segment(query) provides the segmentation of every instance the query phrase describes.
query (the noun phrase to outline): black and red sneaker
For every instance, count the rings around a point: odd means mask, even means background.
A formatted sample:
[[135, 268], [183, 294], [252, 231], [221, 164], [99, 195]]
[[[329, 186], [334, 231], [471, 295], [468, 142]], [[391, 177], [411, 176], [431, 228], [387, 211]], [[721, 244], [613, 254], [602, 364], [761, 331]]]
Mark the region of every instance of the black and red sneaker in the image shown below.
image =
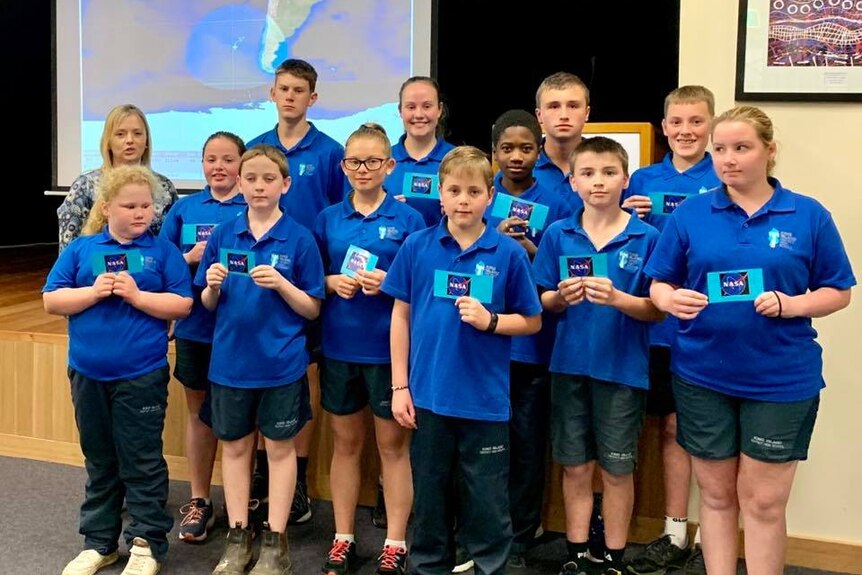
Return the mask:
[[356, 561], [356, 543], [343, 540], [335, 540], [328, 554], [326, 562], [320, 572], [325, 575], [340, 575], [348, 573], [351, 571]]
[[378, 559], [378, 567], [376, 573], [379, 575], [405, 575], [407, 572], [407, 561], [408, 553], [405, 548], [385, 545]]

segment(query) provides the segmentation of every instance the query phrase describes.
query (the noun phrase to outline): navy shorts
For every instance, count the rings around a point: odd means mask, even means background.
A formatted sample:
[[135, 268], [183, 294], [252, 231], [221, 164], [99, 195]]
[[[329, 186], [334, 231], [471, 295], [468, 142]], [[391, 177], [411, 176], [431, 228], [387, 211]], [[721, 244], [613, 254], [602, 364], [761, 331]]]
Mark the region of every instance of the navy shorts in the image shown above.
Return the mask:
[[553, 460], [564, 466], [581, 466], [597, 459], [602, 469], [614, 475], [625, 475], [633, 473], [636, 465], [639, 438], [644, 419], [646, 391], [615, 383], [602, 381], [585, 376], [551, 373], [551, 439]]
[[349, 415], [361, 411], [367, 404], [375, 416], [385, 419], [393, 419], [391, 408], [392, 397], [391, 382], [391, 364], [362, 364], [335, 360], [324, 357], [320, 364], [321, 408], [335, 415]]
[[819, 405], [819, 395], [805, 400], [785, 403], [762, 401], [731, 396], [689, 383], [675, 376], [673, 383], [678, 407], [677, 418], [677, 442], [691, 455], [702, 459], [717, 460], [732, 458], [742, 453], [758, 461], [779, 463], [806, 459]]
[[212, 343], [176, 338], [175, 343], [176, 358], [173, 375], [184, 386], [192, 390], [205, 391], [209, 390], [209, 381], [208, 377], [212, 348]]
[[273, 440], [287, 440], [293, 438], [311, 418], [310, 400], [307, 375], [303, 375], [300, 379], [285, 385], [267, 388], [239, 388], [225, 386], [211, 382], [212, 408], [212, 426], [214, 435], [219, 439], [227, 441], [238, 440], [252, 433], [258, 428], [265, 438]]

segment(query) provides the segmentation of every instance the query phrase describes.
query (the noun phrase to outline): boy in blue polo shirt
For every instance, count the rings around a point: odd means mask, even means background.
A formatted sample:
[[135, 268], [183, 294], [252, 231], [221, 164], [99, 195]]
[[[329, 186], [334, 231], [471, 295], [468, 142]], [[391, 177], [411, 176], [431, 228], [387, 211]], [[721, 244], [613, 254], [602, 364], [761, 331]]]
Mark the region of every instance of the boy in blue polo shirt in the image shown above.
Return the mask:
[[[556, 322], [555, 315], [545, 311], [542, 315], [542, 329], [538, 334], [513, 338], [510, 368], [510, 397], [512, 408], [510, 424], [510, 450], [509, 493], [513, 532], [513, 544], [509, 564], [512, 569], [526, 567], [524, 555], [541, 525], [541, 509], [545, 482], [546, 454], [550, 400], [549, 392], [550, 380], [548, 369]], [[496, 119], [492, 128], [492, 142], [494, 158], [500, 169], [494, 180], [494, 201], [486, 212], [488, 223], [518, 242], [530, 258], [534, 257], [544, 231], [551, 223], [572, 216], [572, 206], [556, 190], [545, 187], [533, 177], [533, 168], [538, 158], [542, 135], [536, 116], [524, 110], [509, 110]], [[568, 191], [570, 197], [576, 197], [575, 193]]]
[[473, 558], [477, 575], [499, 575], [506, 567], [512, 535], [508, 501], [508, 422], [510, 415], [508, 366], [511, 355], [511, 336], [535, 334], [541, 327], [541, 308], [524, 249], [486, 223], [482, 216], [492, 199], [492, 169], [483, 151], [464, 145], [446, 154], [439, 171], [441, 199], [446, 216], [439, 225], [412, 234], [399, 251], [383, 284], [383, 291], [395, 298], [391, 324], [393, 415], [402, 426], [413, 429], [411, 460], [413, 471], [415, 525], [410, 554], [413, 572], [422, 575], [442, 575], [450, 571], [454, 565], [452, 480], [457, 474], [463, 499], [459, 514], [459, 539]]
[[120, 166], [105, 173], [99, 183], [99, 195], [81, 235], [62, 252], [49, 273], [42, 293], [46, 312], [68, 317], [69, 341], [68, 370], [77, 426], [88, 478], [80, 516], [80, 532], [85, 538], [85, 549], [63, 569], [63, 575], [92, 574], [118, 560], [118, 539], [123, 529], [122, 510], [124, 499], [131, 519], [124, 531], [131, 555], [123, 574], [155, 575], [166, 557], [172, 518], [165, 510], [169, 485], [162, 440], [169, 382], [167, 322], [187, 316], [192, 306], [190, 273], [177, 247], [147, 231], [154, 217], [153, 196], [160, 188], [155, 176], [144, 166]]
[[533, 267], [545, 309], [561, 314], [551, 359], [551, 431], [553, 459], [564, 467], [563, 484], [567, 530], [567, 556], [560, 575], [573, 575], [584, 572], [593, 499], [591, 486], [596, 459], [601, 469], [605, 534], [604, 574], [620, 575], [634, 499], [633, 474], [648, 382], [648, 322], [664, 319], [647, 296], [649, 280], [642, 271], [660, 233], [620, 207], [620, 196], [628, 180], [626, 152], [618, 142], [601, 136], [582, 141], [575, 149], [570, 160], [572, 185], [584, 200], [584, 208], [568, 219], [552, 224], [543, 237]]
[[[287, 59], [278, 66], [270, 95], [278, 111], [278, 122], [272, 130], [259, 135], [248, 142], [247, 148], [263, 142], [277, 148], [288, 158], [292, 184], [290, 193], [282, 195], [280, 208], [297, 222], [309, 230], [313, 229], [316, 217], [327, 206], [340, 203], [350, 188], [340, 166], [344, 150], [340, 144], [316, 128], [307, 118], [308, 109], [318, 100], [316, 89], [318, 74], [312, 65], [301, 59]], [[309, 421], [296, 439], [297, 463], [297, 486], [290, 519], [291, 523], [305, 523], [312, 515], [306, 477], [313, 421]], [[253, 497], [259, 501], [264, 501], [267, 458], [262, 448], [257, 455]], [[317, 363], [321, 336], [319, 322], [310, 322], [307, 334], [312, 363]], [[317, 369], [309, 369], [310, 385], [317, 385]]]
[[[662, 161], [635, 171], [623, 196], [622, 208], [634, 210], [640, 217], [661, 231], [678, 205], [686, 198], [719, 186], [720, 181], [714, 171], [712, 158], [707, 151], [711, 122], [714, 115], [714, 95], [704, 86], [688, 85], [672, 90], [665, 99], [662, 129], [671, 150]], [[700, 531], [695, 536], [694, 555], [690, 558], [687, 515], [691, 477], [691, 458], [676, 441], [676, 407], [671, 388], [671, 344], [680, 323], [672, 315], [650, 327], [650, 388], [647, 398], [647, 414], [659, 417], [661, 424], [661, 447], [665, 501], [665, 526], [662, 536], [650, 543], [628, 566], [629, 571], [645, 575], [686, 565], [686, 572], [701, 572], [702, 558], [699, 547]]]
[[324, 295], [322, 261], [311, 233], [279, 209], [279, 197], [288, 191], [291, 181], [285, 157], [277, 148], [263, 144], [247, 150], [240, 163], [240, 187], [248, 205], [244, 214], [215, 228], [204, 253], [194, 282], [203, 289], [200, 300], [209, 310], [217, 310], [210, 369], [213, 433], [223, 441], [222, 463], [225, 493], [230, 527], [225, 550], [213, 574], [242, 574], [251, 559], [251, 532], [248, 528], [248, 508], [251, 464], [255, 450], [256, 428], [264, 439], [269, 463], [268, 521], [263, 524], [261, 554], [251, 573], [255, 575], [280, 575], [291, 570], [287, 549], [286, 529], [296, 478], [296, 458], [293, 439], [311, 415], [306, 371], [308, 356], [305, 345], [305, 323], [317, 317]]

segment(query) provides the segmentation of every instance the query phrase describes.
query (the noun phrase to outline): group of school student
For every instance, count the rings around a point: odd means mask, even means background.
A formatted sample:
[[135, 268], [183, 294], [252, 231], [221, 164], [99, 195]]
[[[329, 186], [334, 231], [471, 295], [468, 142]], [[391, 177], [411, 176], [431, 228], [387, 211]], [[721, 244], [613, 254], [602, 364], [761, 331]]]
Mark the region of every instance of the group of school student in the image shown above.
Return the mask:
[[[614, 139], [580, 136], [589, 115], [589, 89], [577, 76], [563, 71], [546, 77], [537, 90], [535, 114], [516, 109], [501, 114], [492, 127], [492, 164], [479, 148], [451, 145], [442, 138], [440, 86], [430, 77], [411, 77], [401, 87], [398, 104], [405, 132], [394, 147], [381, 126], [364, 123], [340, 146], [305, 117], [317, 98], [315, 69], [293, 58], [278, 67], [270, 94], [279, 114], [277, 126], [247, 143], [231, 132], [215, 132], [203, 145], [204, 190], [178, 200], [170, 180], [149, 170], [152, 141], [144, 113], [133, 105], [117, 106], [107, 117], [101, 143], [104, 166], [79, 176], [59, 211], [61, 252], [42, 289], [46, 311], [68, 317], [70, 386], [88, 478], [79, 520], [85, 546], [62, 575], [90, 575], [117, 561], [120, 535], [131, 551], [123, 575], [155, 575], [165, 562], [173, 519], [167, 511], [168, 477], [161, 439], [167, 403], [169, 337], [176, 339], [174, 376], [184, 385], [189, 415], [185, 438], [192, 498], [181, 510], [180, 540], [203, 542], [216, 516], [209, 485], [219, 440], [228, 530], [214, 575], [292, 574], [286, 527], [311, 518], [305, 474], [312, 415], [308, 374], [319, 374], [320, 406], [330, 414], [333, 442], [330, 479], [336, 531], [329, 549], [321, 548], [321, 574], [338, 575], [357, 569], [355, 530], [367, 405], [371, 410], [381, 468], [386, 534], [377, 561], [377, 574], [439, 575], [472, 567], [477, 575], [531, 573], [529, 550], [540, 527], [547, 451], [562, 468], [566, 548], [559, 573], [653, 574], [672, 569], [715, 575], [737, 573], [739, 515], [743, 519], [747, 568], [752, 573], [781, 573], [786, 542], [784, 514], [797, 462], [806, 459], [824, 378], [812, 320], [847, 307], [855, 278], [834, 222], [820, 202], [787, 189], [772, 176], [776, 149], [771, 120], [758, 108], [741, 105], [715, 117], [713, 95], [702, 86], [683, 86], [667, 95], [662, 125], [670, 150], [662, 162], [629, 173], [627, 153]], [[662, 535], [624, 563], [641, 426], [647, 413], [661, 417], [666, 519]], [[688, 486], [693, 469], [700, 492], [700, 529], [691, 543], [687, 521]], [[598, 462], [602, 508], [594, 509], [593, 477]], [[589, 543], [600, 510], [604, 537]], [[261, 545], [253, 563], [253, 538]]]

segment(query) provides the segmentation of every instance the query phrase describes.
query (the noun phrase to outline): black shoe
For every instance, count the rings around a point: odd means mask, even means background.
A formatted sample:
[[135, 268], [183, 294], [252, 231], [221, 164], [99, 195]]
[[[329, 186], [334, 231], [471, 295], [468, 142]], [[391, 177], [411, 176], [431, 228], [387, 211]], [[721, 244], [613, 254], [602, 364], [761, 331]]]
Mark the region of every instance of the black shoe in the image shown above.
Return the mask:
[[695, 544], [688, 559], [683, 568], [683, 573], [686, 575], [706, 575], [707, 571], [705, 565], [702, 549], [700, 544]]
[[567, 560], [562, 566], [559, 575], [587, 575], [587, 571], [577, 562], [573, 560]]
[[523, 575], [527, 573], [527, 567], [524, 555], [517, 553], [512, 553], [509, 557], [504, 572], [505, 575]]
[[179, 539], [189, 543], [196, 542], [201, 542], [207, 539], [209, 529], [213, 527], [215, 521], [214, 514], [214, 509], [212, 503], [207, 504], [204, 498], [192, 498], [189, 503], [185, 504], [180, 508], [180, 512], [183, 516], [179, 530]]
[[372, 523], [376, 528], [386, 529], [387, 525], [386, 504], [382, 484], [378, 483], [377, 492], [377, 501], [372, 513]]
[[333, 543], [321, 572], [326, 575], [343, 575], [348, 573], [355, 567], [356, 557], [356, 543], [336, 539]]
[[261, 533], [263, 524], [268, 519], [268, 475], [260, 474], [256, 469], [252, 475], [251, 485], [248, 506], [248, 524], [254, 538]]
[[385, 545], [378, 559], [378, 567], [376, 573], [379, 575], [406, 575], [407, 571], [408, 551], [404, 548]]
[[605, 540], [604, 522], [601, 514], [602, 502], [602, 494], [594, 494], [594, 503], [590, 522], [588, 540], [588, 553], [586, 558], [593, 563], [600, 564], [604, 562]]
[[309, 521], [312, 517], [311, 500], [307, 493], [307, 487], [305, 483], [297, 482], [289, 516], [288, 525], [294, 525], [303, 524]]
[[474, 567], [474, 562], [466, 548], [460, 545], [456, 545], [455, 564], [451, 572], [454, 573], [463, 573], [470, 570]]
[[690, 554], [690, 549], [677, 547], [673, 542], [670, 535], [663, 536], [649, 543], [642, 553], [632, 559], [627, 568], [629, 572], [638, 575], [660, 575], [671, 569], [676, 570], [683, 567]]

